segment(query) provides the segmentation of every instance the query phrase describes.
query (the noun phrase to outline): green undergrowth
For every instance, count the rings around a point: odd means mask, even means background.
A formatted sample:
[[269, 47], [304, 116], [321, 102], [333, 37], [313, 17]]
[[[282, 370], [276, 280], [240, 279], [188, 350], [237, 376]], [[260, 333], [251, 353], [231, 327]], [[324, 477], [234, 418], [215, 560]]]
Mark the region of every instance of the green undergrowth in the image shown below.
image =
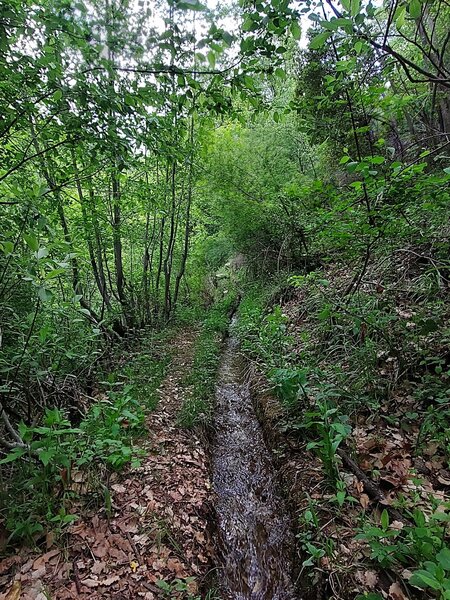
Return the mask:
[[[236, 329], [243, 349], [266, 376], [283, 409], [279, 427], [306, 450], [315, 453], [323, 468], [323, 500], [308, 499], [308, 508], [299, 517], [298, 539], [304, 559], [303, 568], [313, 577], [323, 560], [337, 560], [337, 543], [324, 532], [321, 514], [329, 521], [330, 512], [338, 528], [343, 511], [353, 510], [355, 539], [364, 541], [368, 549], [366, 564], [396, 572], [406, 568], [412, 572], [407, 589], [425, 589], [440, 598], [450, 598], [450, 557], [448, 531], [450, 503], [415, 491], [399, 493], [392, 504], [403, 514], [406, 525], [395, 523], [386, 510], [381, 513], [362, 510], [346, 485], [339, 451], [343, 448], [358, 459], [353, 447], [352, 429], [366, 422], [381, 440], [386, 426], [397, 427], [405, 439], [407, 452], [413, 440], [412, 459], [420, 456], [431, 444], [444, 462], [450, 457], [450, 413], [448, 344], [450, 333], [448, 291], [445, 282], [446, 248], [438, 245], [433, 255], [429, 247], [399, 256], [386, 253], [369, 264], [364, 279], [375, 283], [361, 285], [345, 296], [347, 273], [331, 264], [309, 274], [286, 277], [282, 283], [250, 287], [240, 306]], [[375, 467], [369, 474], [376, 482], [381, 475]], [[400, 290], [397, 282], [400, 269], [404, 275]], [[421, 486], [421, 477], [417, 475], [411, 480]], [[383, 597], [375, 592], [372, 599]]]
[[49, 529], [58, 536], [64, 531], [65, 526], [77, 519], [77, 513], [87, 499], [107, 512], [111, 510], [111, 500], [107, 485], [110, 472], [119, 470], [128, 465], [137, 466], [143, 454], [137, 441], [145, 433], [145, 416], [156, 408], [158, 399], [157, 390], [163, 379], [170, 363], [170, 345], [171, 329], [161, 333], [152, 333], [142, 339], [137, 350], [120, 360], [121, 366], [100, 376], [98, 389], [84, 414], [70, 415], [66, 410], [56, 407], [46, 409], [39, 425], [20, 425], [20, 434], [27, 447], [13, 449], [1, 462], [3, 477], [1, 488], [1, 525], [6, 530], [9, 544], [24, 541], [37, 544]]
[[212, 418], [217, 371], [219, 363], [222, 345], [222, 341], [228, 330], [230, 315], [236, 302], [236, 295], [231, 293], [215, 303], [204, 314], [201, 325], [201, 330], [195, 345], [193, 362], [190, 373], [183, 381], [187, 391], [187, 396], [180, 411], [179, 420], [181, 425], [188, 428], [200, 425], [206, 426], [210, 424]]

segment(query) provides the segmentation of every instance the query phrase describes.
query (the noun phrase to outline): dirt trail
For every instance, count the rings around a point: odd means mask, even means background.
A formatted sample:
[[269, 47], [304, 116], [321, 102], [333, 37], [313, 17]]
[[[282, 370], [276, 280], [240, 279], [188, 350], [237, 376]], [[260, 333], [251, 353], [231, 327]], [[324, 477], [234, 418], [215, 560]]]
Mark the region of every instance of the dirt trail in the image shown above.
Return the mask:
[[195, 594], [210, 566], [210, 545], [206, 530], [209, 508], [210, 484], [204, 450], [195, 432], [182, 430], [177, 424], [177, 418], [183, 399], [182, 381], [190, 369], [196, 332], [178, 332], [172, 343], [174, 356], [169, 375], [159, 390], [160, 400], [158, 407], [147, 419], [148, 438], [142, 445], [145, 454], [139, 467], [110, 478], [111, 506], [109, 519], [104, 504], [87, 512], [70, 528], [64, 549], [51, 546], [45, 554], [13, 557], [0, 562], [0, 575], [16, 573], [9, 581], [9, 590], [1, 598], [31, 600], [51, 600], [113, 598], [117, 600], [144, 598], [148, 600], [165, 597], [157, 582], [162, 580], [169, 583], [177, 578], [195, 577], [195, 581], [189, 583], [189, 591]]

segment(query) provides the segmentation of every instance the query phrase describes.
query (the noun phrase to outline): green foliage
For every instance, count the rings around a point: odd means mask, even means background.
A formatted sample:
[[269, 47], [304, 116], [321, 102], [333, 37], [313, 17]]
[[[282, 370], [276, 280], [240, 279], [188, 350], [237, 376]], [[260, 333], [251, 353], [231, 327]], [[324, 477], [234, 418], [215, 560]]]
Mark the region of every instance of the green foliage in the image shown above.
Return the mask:
[[299, 525], [300, 531], [297, 535], [303, 553], [304, 559], [302, 563], [302, 567], [313, 567], [320, 564], [320, 559], [325, 556], [332, 556], [335, 551], [335, 545], [333, 541], [325, 536], [320, 535], [320, 523], [317, 511], [316, 501], [308, 497], [308, 508], [299, 516]]
[[337, 455], [337, 449], [351, 432], [351, 427], [348, 423], [348, 415], [340, 416], [336, 407], [330, 406], [327, 400], [317, 399], [317, 406], [312, 410], [307, 410], [304, 414], [300, 428], [306, 429], [308, 433], [313, 435], [314, 440], [307, 444], [307, 450], [313, 449], [319, 456], [323, 464], [325, 471], [333, 486], [336, 486], [339, 478]]
[[216, 378], [223, 338], [228, 329], [230, 314], [236, 302], [236, 296], [231, 293], [222, 299], [216, 302], [207, 312], [202, 324], [195, 346], [193, 362], [191, 372], [184, 382], [187, 390], [187, 396], [180, 411], [179, 420], [184, 427], [190, 428], [199, 425], [208, 426], [211, 422], [214, 405]]
[[388, 513], [385, 509], [381, 515], [381, 522], [379, 527], [367, 523], [357, 538], [367, 540], [371, 549], [371, 557], [385, 567], [391, 567], [397, 564], [413, 565], [415, 569], [408, 583], [423, 589], [430, 589], [435, 590], [440, 598], [447, 598], [450, 581], [450, 552], [446, 543], [446, 525], [450, 520], [448, 511], [450, 507], [447, 502], [444, 511], [442, 506], [429, 516], [425, 515], [419, 508], [412, 513], [413, 524], [399, 527], [390, 524]]
[[[7, 488], [2, 491], [1, 510], [12, 542], [24, 538], [33, 542], [45, 528], [50, 528], [61, 534], [65, 526], [78, 518], [70, 508], [77, 494], [72, 485], [72, 472], [81, 473], [83, 481], [87, 482], [90, 492], [99, 495], [108, 511], [108, 491], [102, 483], [102, 474], [111, 469], [118, 470], [128, 464], [138, 466], [141, 451], [134, 442], [144, 431], [144, 419], [147, 412], [155, 408], [158, 388], [165, 374], [168, 363], [168, 356], [154, 356], [148, 351], [128, 362], [119, 372], [111, 374], [108, 382], [103, 382], [107, 389], [92, 405], [76, 427], [72, 425], [64, 411], [56, 408], [46, 410], [41, 425], [31, 426], [20, 423], [19, 431], [25, 447], [19, 447], [13, 450], [0, 461], [0, 465], [8, 465], [12, 470]], [[118, 378], [126, 381], [113, 382]]]
[[219, 597], [214, 590], [209, 590], [206, 594], [201, 596], [196, 593], [191, 593], [192, 587], [197, 588], [196, 579], [193, 577], [188, 577], [184, 579], [176, 578], [170, 583], [164, 580], [159, 580], [155, 583], [160, 590], [164, 598], [178, 598], [186, 600], [200, 600], [201, 598], [205, 598], [205, 600], [217, 600]]
[[[85, 399], [95, 391], [114, 351], [174, 321], [181, 325], [203, 320], [180, 422], [187, 426], [210, 422], [221, 339], [227, 329], [234, 285], [246, 289], [236, 328], [243, 349], [260, 367], [280, 401], [284, 431], [309, 440], [309, 448], [319, 456], [333, 490], [330, 501], [338, 511], [351, 500], [339, 475], [337, 452], [344, 442], [351, 446], [350, 421], [361, 419], [397, 420], [404, 396], [415, 406], [403, 412], [402, 427], [420, 427], [416, 453], [433, 441], [448, 458], [450, 413], [448, 344], [450, 340], [448, 209], [450, 202], [448, 40], [449, 7], [444, 3], [410, 0], [391, 7], [351, 0], [312, 4], [277, 0], [243, 1], [229, 12], [224, 6], [212, 10], [197, 0], [165, 1], [143, 6], [134, 3], [86, 5], [81, 1], [70, 11], [66, 0], [44, 1], [37, 6], [12, 0], [0, 18], [0, 100], [2, 107], [0, 190], [0, 437], [8, 526], [14, 537], [35, 539], [49, 523], [61, 531], [74, 517], [69, 509], [73, 494], [67, 482], [73, 468], [91, 473], [93, 463], [115, 470], [138, 460], [134, 439], [142, 430], [145, 413], [156, 405], [156, 389], [167, 365], [167, 355], [138, 358], [120, 374], [104, 375], [106, 391], [85, 411]], [[364, 531], [378, 563], [390, 567], [415, 561], [412, 583], [448, 598], [448, 558], [437, 517], [395, 531], [384, 516], [381, 526]], [[319, 523], [311, 509], [305, 519], [308, 536], [301, 540], [308, 568], [335, 551], [313, 533]], [[107, 488], [97, 485], [107, 511], [111, 509]], [[163, 593], [185, 593], [181, 579]], [[204, 309], [224, 293], [227, 299]], [[307, 16], [312, 29], [301, 31]], [[387, 404], [395, 415], [380, 412]]]
[[278, 284], [262, 290], [258, 287], [249, 290], [239, 307], [239, 318], [236, 325], [236, 331], [241, 340], [243, 350], [261, 362], [280, 392], [283, 387], [288, 394], [285, 401], [294, 400], [295, 393], [294, 388], [297, 382], [303, 381], [301, 373], [294, 373], [289, 370], [289, 362], [293, 339], [289, 335], [286, 328], [287, 319], [279, 305], [274, 306], [270, 311], [266, 311], [265, 305], [272, 295], [278, 288]]

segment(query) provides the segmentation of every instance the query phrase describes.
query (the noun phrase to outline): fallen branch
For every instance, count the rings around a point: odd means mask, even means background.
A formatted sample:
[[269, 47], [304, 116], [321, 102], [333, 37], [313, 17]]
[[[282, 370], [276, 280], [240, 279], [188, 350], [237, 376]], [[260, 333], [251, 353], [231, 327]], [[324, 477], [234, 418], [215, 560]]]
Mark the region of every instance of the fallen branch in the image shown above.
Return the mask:
[[356, 476], [362, 483], [365, 491], [369, 497], [371, 499], [383, 505], [393, 519], [402, 522], [409, 522], [409, 519], [406, 517], [396, 509], [388, 504], [386, 497], [379, 487], [369, 476], [365, 474], [355, 461], [351, 458], [348, 455], [344, 450], [338, 448], [337, 453], [342, 460], [344, 466]]

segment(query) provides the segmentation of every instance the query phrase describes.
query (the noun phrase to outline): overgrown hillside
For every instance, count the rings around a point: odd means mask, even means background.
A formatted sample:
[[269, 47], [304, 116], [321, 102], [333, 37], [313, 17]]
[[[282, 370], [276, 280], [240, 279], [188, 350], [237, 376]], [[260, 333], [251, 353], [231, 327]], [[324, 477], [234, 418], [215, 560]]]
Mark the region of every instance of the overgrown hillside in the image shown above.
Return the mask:
[[[215, 375], [229, 316], [241, 298], [236, 329], [255, 374], [255, 387], [266, 391], [259, 407], [269, 437], [281, 447], [277, 458], [296, 521], [297, 544], [296, 571], [302, 586], [324, 598], [450, 598], [449, 502], [450, 338], [449, 288], [450, 270], [450, 8], [446, 0], [322, 1], [273, 0], [120, 2], [116, 0], [11, 0], [0, 5], [0, 217], [0, 549], [7, 556], [0, 564], [0, 582], [13, 600], [20, 570], [12, 556], [61, 547], [92, 507], [108, 521], [112, 513], [111, 475], [133, 473], [143, 456], [153, 451], [141, 441], [155, 428], [161, 435], [161, 387], [176, 367], [183, 393], [172, 389], [167, 424], [179, 441], [190, 427], [205, 446], [214, 416]], [[163, 568], [162, 587], [145, 592], [185, 598], [215, 592]], [[176, 341], [183, 328], [197, 331], [184, 364]], [[181, 558], [184, 546], [176, 542], [164, 559]], [[77, 569], [68, 569], [73, 593], [80, 593]]]

